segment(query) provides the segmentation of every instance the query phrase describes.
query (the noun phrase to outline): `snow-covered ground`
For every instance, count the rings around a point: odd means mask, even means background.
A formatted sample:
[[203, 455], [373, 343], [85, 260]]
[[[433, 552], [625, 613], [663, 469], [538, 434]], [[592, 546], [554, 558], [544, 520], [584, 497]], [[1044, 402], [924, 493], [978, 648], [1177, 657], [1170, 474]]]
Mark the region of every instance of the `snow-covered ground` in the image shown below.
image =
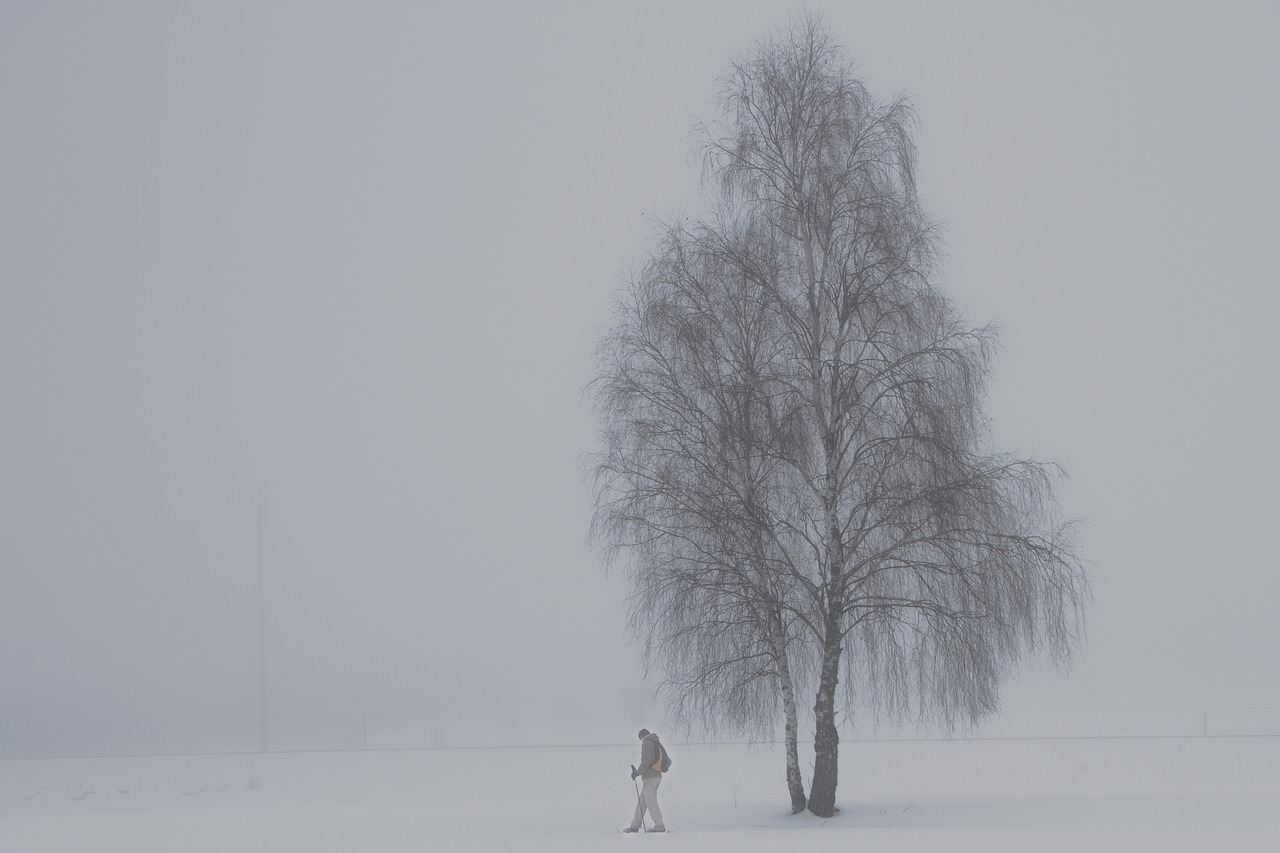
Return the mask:
[[638, 750], [628, 743], [608, 746], [464, 749], [0, 761], [0, 851], [109, 851], [183, 853], [187, 851], [598, 851], [626, 845], [658, 845], [669, 851], [964, 851], [1280, 851], [1280, 737], [1166, 737], [1157, 738], [845, 742], [842, 752], [839, 817], [787, 816], [779, 748], [667, 743], [675, 763], [660, 791], [670, 836], [620, 835], [636, 798], [628, 770]]

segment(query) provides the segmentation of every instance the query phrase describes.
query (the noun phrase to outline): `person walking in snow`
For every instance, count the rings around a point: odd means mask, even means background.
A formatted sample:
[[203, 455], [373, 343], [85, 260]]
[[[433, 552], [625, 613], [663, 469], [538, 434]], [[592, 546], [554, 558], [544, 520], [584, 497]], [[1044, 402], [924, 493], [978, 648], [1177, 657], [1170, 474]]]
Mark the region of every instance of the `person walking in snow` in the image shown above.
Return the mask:
[[653, 832], [666, 832], [661, 810], [657, 800], [657, 792], [662, 779], [662, 774], [670, 767], [671, 761], [660, 741], [658, 735], [642, 728], [637, 734], [642, 743], [640, 767], [632, 766], [632, 779], [643, 778], [643, 789], [638, 795], [636, 808], [631, 825], [623, 832], [635, 833], [642, 829], [646, 809], [654, 822]]

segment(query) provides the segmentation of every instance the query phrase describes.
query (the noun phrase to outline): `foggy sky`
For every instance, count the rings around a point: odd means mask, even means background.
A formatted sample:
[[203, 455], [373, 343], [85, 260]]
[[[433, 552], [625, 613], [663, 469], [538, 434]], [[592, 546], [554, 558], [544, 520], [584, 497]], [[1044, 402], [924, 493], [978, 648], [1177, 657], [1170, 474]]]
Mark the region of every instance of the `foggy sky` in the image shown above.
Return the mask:
[[[622, 576], [605, 576], [585, 542], [590, 499], [580, 471], [594, 432], [582, 391], [610, 301], [661, 219], [697, 212], [699, 184], [687, 134], [694, 119], [712, 119], [717, 74], [798, 8], [786, 3], [602, 4], [8, 3], [0, 12], [0, 751], [253, 748], [258, 743], [258, 554], [264, 574], [270, 721], [279, 742], [352, 726], [355, 719], [629, 719], [645, 711], [643, 673], [625, 635]], [[1003, 342], [989, 405], [998, 446], [1063, 463], [1072, 478], [1063, 509], [1088, 521], [1081, 548], [1096, 572], [1089, 641], [1072, 679], [1030, 672], [1012, 694], [1026, 702], [1274, 703], [1280, 583], [1267, 535], [1277, 512], [1273, 238], [1280, 224], [1274, 4], [1233, 4], [1218, 10], [1158, 5], [887, 4], [809, 4], [824, 16], [877, 95], [915, 97], [922, 196], [947, 229], [946, 285], [974, 323], [998, 322]]]

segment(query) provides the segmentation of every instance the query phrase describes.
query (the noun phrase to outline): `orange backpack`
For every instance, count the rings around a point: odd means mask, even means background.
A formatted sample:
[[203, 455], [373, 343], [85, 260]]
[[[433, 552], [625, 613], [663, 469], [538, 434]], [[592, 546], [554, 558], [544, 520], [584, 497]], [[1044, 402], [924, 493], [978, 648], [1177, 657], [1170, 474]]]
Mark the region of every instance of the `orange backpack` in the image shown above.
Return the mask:
[[651, 767], [652, 771], [664, 773], [670, 769], [672, 762], [664, 746], [658, 744], [660, 754], [658, 758]]

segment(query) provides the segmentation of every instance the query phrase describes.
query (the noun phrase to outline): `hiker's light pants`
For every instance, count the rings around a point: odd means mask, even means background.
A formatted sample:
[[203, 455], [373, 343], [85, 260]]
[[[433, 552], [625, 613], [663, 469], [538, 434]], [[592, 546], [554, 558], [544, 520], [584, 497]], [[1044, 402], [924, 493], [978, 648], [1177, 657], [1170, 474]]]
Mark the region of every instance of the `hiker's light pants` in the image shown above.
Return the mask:
[[631, 828], [637, 831], [641, 828], [647, 808], [649, 814], [654, 822], [654, 829], [665, 829], [663, 818], [657, 799], [657, 792], [662, 776], [643, 777], [643, 787], [639, 796], [632, 823]]

